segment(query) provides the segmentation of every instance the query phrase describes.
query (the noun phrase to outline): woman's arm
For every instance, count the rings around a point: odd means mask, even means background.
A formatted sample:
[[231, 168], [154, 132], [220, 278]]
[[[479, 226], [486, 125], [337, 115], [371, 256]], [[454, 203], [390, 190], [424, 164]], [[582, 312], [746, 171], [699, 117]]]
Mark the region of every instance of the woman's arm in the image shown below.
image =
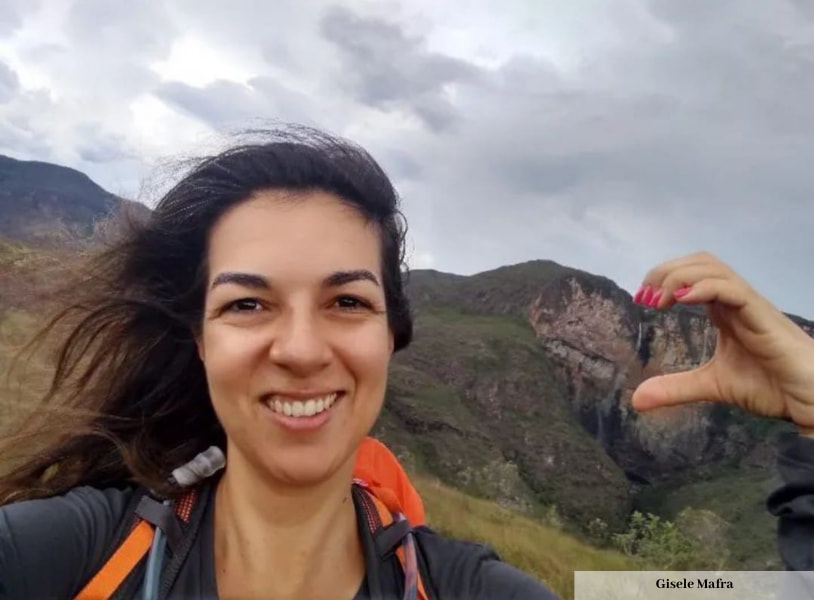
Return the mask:
[[781, 556], [790, 570], [808, 570], [814, 568], [814, 440], [806, 436], [814, 434], [814, 339], [758, 292], [728, 266], [709, 253], [699, 253], [664, 263], [648, 273], [634, 301], [658, 310], [666, 310], [677, 304], [703, 306], [717, 330], [716, 351], [707, 363], [689, 371], [652, 377], [641, 384], [632, 397], [632, 405], [641, 412], [667, 406], [706, 401], [727, 403], [759, 416], [781, 418], [794, 422], [801, 433], [781, 438], [778, 467], [784, 484], [768, 498], [768, 509], [779, 518], [778, 531]]
[[502, 561], [494, 551], [487, 546], [452, 539], [438, 534], [427, 527], [420, 527], [416, 531], [418, 546], [427, 566], [430, 585], [440, 599], [449, 598], [457, 598], [473, 600], [559, 600], [555, 593], [532, 576]]
[[778, 518], [778, 537], [779, 551], [782, 559], [789, 570], [802, 571], [814, 570], [814, 439], [801, 435], [791, 433], [782, 435], [779, 439], [777, 467], [782, 481], [781, 486], [771, 493], [767, 500], [767, 509]]
[[28, 598], [69, 600], [74, 597], [86, 582], [102, 565], [118, 526], [124, 514], [132, 490], [107, 489], [103, 491], [83, 486], [55, 498], [25, 501], [0, 508], [0, 600], [14, 600]]

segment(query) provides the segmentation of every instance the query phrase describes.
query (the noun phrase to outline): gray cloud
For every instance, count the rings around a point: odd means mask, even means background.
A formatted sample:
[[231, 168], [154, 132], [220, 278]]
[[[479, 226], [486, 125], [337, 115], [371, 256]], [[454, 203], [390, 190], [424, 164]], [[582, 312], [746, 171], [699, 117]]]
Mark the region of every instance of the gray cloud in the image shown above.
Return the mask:
[[77, 93], [89, 93], [95, 100], [113, 103], [126, 102], [150, 89], [160, 81], [150, 67], [151, 63], [166, 57], [179, 30], [170, 18], [163, 4], [141, 0], [131, 3], [109, 3], [102, 0], [71, 2], [65, 14], [64, 33], [67, 43], [60, 39], [25, 46], [22, 51], [23, 57], [46, 70], [54, 86]]
[[338, 51], [344, 68], [340, 76], [340, 84], [348, 90], [362, 103], [385, 108], [396, 107], [411, 111], [432, 130], [445, 130], [461, 115], [453, 108], [446, 88], [452, 84], [477, 80], [480, 70], [470, 63], [428, 50], [421, 38], [407, 35], [398, 25], [376, 18], [365, 18], [341, 7], [335, 7], [325, 13], [320, 24], [320, 31], [325, 38], [334, 44]]
[[23, 159], [33, 159], [48, 160], [53, 157], [52, 142], [38, 130], [27, 115], [16, 114], [0, 119], [0, 154], [6, 154]]
[[814, 20], [814, 5], [807, 0], [791, 0], [791, 4], [795, 7], [801, 16]]
[[394, 142], [421, 157], [421, 179], [404, 185], [405, 197], [416, 208], [424, 242], [453, 271], [466, 273], [538, 257], [549, 258], [610, 276], [631, 288], [655, 262], [702, 249], [714, 251], [754, 277], [759, 288], [773, 293], [783, 308], [813, 315], [806, 299], [771, 287], [779, 271], [790, 277], [814, 252], [814, 186], [809, 167], [814, 163], [814, 122], [810, 108], [814, 103], [814, 38], [801, 25], [790, 5], [779, 3], [675, 3], [667, 1], [650, 3], [652, 14], [669, 32], [669, 43], [646, 45], [624, 45], [569, 77], [559, 77], [547, 63], [527, 59], [506, 63], [482, 78], [460, 85], [454, 108], [466, 116], [452, 138], [418, 134]]
[[18, 0], [8, 0], [0, 3], [0, 35], [9, 35], [21, 26], [22, 22], [23, 3]]
[[81, 140], [76, 149], [81, 160], [91, 163], [107, 163], [135, 158], [135, 154], [127, 141], [123, 136], [107, 131], [98, 123], [85, 123], [78, 126], [76, 137]]
[[13, 70], [4, 63], [0, 62], [0, 104], [7, 102], [18, 93], [20, 88], [18, 75]]
[[92, 48], [96, 52], [131, 61], [147, 58], [160, 58], [167, 54], [177, 30], [163, 4], [146, 0], [136, 0], [126, 3], [113, 3], [102, 0], [84, 0], [77, 2], [73, 2], [67, 16], [66, 33], [72, 41]]
[[225, 129], [237, 128], [255, 120], [268, 120], [302, 122], [309, 121], [312, 115], [307, 108], [312, 105], [309, 99], [268, 77], [260, 77], [251, 80], [245, 85], [228, 81], [217, 81], [200, 88], [177, 82], [170, 82], [162, 85], [156, 91], [156, 95], [165, 101], [218, 128]]

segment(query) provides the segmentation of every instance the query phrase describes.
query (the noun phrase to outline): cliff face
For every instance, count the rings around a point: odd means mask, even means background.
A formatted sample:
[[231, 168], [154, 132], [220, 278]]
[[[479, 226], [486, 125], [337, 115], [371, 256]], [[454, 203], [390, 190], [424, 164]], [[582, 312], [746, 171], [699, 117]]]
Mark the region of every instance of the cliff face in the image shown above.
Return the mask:
[[[752, 464], [768, 465], [772, 458], [766, 447], [765, 430], [757, 421], [720, 405], [704, 404], [664, 409], [642, 416], [632, 410], [630, 400], [635, 389], [644, 380], [655, 375], [692, 369], [706, 362], [715, 353], [716, 331], [702, 308], [676, 307], [665, 314], [633, 304], [631, 296], [608, 279], [565, 268], [557, 272], [550, 263], [529, 263], [517, 267], [528, 269], [535, 265], [548, 275], [539, 281], [537, 291], [515, 296], [519, 302], [497, 308], [501, 312], [512, 313], [527, 319], [548, 359], [557, 365], [569, 404], [582, 425], [626, 473], [633, 483], [669, 477], [685, 469], [725, 459], [748, 460]], [[494, 311], [498, 301], [482, 293], [480, 300], [486, 312]], [[814, 335], [814, 323], [792, 317], [809, 335]], [[491, 276], [484, 274], [473, 277], [470, 286]], [[506, 267], [503, 274], [510, 277], [511, 267]]]
[[546, 352], [557, 361], [570, 387], [571, 402], [583, 425], [634, 481], [646, 481], [672, 474], [677, 470], [723, 458], [728, 445], [741, 435], [736, 431], [728, 431], [711, 418], [714, 406], [705, 404], [665, 409], [643, 416], [633, 411], [630, 404], [632, 393], [643, 380], [655, 375], [691, 369], [700, 365], [712, 355], [715, 345], [715, 331], [703, 312], [679, 308], [665, 314], [635, 306], [628, 294], [614, 286], [598, 283], [586, 275], [560, 279], [541, 293], [528, 310], [531, 325]]
[[[676, 307], [666, 314], [635, 306], [627, 293], [606, 282], [583, 275], [564, 277], [546, 287], [528, 309], [529, 320], [547, 354], [556, 360], [570, 386], [569, 397], [582, 423], [635, 482], [664, 478], [686, 469], [723, 460], [745, 460], [752, 464], [768, 465], [772, 461], [762, 421], [710, 403], [664, 409], [641, 416], [632, 410], [630, 400], [635, 389], [644, 380], [655, 375], [690, 370], [706, 362], [714, 353], [717, 335], [714, 327], [702, 309]], [[814, 335], [814, 323], [793, 317], [810, 335]]]

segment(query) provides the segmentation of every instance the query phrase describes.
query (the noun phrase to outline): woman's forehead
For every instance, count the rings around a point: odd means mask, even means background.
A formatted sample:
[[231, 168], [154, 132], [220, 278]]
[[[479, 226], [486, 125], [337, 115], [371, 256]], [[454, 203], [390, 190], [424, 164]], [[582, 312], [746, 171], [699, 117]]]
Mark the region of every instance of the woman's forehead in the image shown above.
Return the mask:
[[361, 214], [333, 195], [320, 192], [299, 193], [296, 197], [265, 192], [231, 209], [216, 224], [211, 233], [208, 255], [208, 261], [212, 278], [223, 270], [256, 272], [270, 277], [276, 273], [278, 278], [289, 271], [300, 272], [300, 276], [325, 277], [329, 272], [365, 269], [378, 273], [380, 266], [380, 241], [376, 230]]

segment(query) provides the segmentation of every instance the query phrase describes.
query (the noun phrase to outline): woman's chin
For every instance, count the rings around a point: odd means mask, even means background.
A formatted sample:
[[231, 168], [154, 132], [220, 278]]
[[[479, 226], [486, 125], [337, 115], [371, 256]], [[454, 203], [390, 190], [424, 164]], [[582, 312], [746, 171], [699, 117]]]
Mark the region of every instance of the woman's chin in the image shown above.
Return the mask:
[[264, 465], [269, 477], [285, 485], [297, 487], [303, 487], [316, 486], [322, 484], [336, 476], [341, 469], [342, 463], [335, 460], [326, 460], [328, 455], [324, 453], [319, 453], [304, 451], [299, 451], [297, 456], [292, 456], [287, 460], [266, 460]]

